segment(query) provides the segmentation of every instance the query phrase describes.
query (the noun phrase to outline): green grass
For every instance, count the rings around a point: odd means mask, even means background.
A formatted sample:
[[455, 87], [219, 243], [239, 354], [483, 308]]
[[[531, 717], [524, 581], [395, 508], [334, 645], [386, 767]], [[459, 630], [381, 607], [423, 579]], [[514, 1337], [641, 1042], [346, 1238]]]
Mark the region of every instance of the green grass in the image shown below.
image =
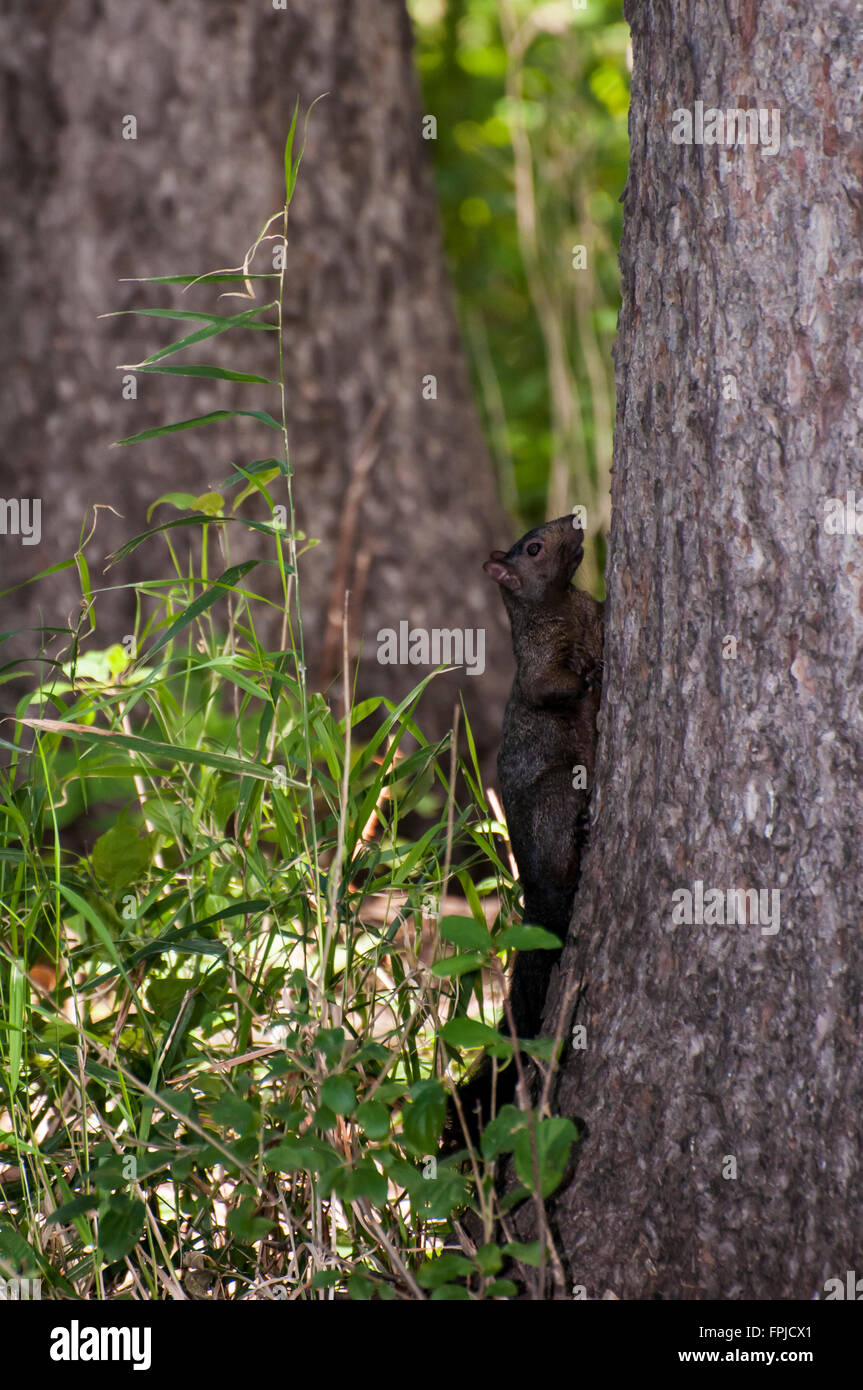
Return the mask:
[[[569, 1155], [572, 1125], [509, 1108], [490, 1125], [470, 1163], [438, 1157], [448, 1086], [491, 1037], [503, 1064], [513, 1049], [491, 1029], [489, 970], [501, 981], [513, 938], [502, 935], [518, 913], [504, 830], [488, 811], [469, 726], [432, 745], [421, 732], [422, 681], [399, 706], [378, 698], [337, 708], [306, 683], [299, 579], [307, 541], [295, 526], [280, 331], [273, 348], [281, 418], [255, 411], [279, 441], [272, 457], [237, 470], [218, 493], [159, 498], [158, 522], [121, 548], [166, 546], [172, 573], [137, 588], [135, 632], [105, 650], [97, 645], [100, 591], [92, 585], [82, 546], [76, 557], [85, 615], [61, 659], [40, 658], [43, 675], [2, 729], [6, 761], [0, 782], [0, 1276], [41, 1277], [43, 1298], [506, 1298], [518, 1287], [502, 1270], [506, 1249], [541, 1267], [555, 1256], [547, 1243], [515, 1251], [495, 1223], [514, 1204], [552, 1191]], [[204, 316], [201, 326], [144, 361], [152, 369], [216, 333], [280, 329], [284, 269], [271, 302], [240, 314]], [[283, 247], [296, 171], [292, 129], [286, 152], [286, 202], [232, 275], [241, 283], [274, 222]], [[486, 1242], [468, 1259], [453, 1238], [453, 1216], [474, 1209]], [[521, 1187], [502, 1203], [493, 1185], [495, 1160], [511, 1151]], [[256, 531], [257, 558], [232, 564], [229, 541], [239, 525]], [[259, 565], [276, 575], [277, 601], [255, 589]], [[210, 416], [161, 426], [163, 436], [216, 422]], [[254, 522], [242, 512], [249, 498], [264, 499], [269, 519]], [[275, 610], [281, 643], [270, 650], [260, 635]], [[237, 374], [193, 362], [181, 371], [233, 379]], [[552, 1049], [547, 1041], [531, 1048], [548, 1065]]]

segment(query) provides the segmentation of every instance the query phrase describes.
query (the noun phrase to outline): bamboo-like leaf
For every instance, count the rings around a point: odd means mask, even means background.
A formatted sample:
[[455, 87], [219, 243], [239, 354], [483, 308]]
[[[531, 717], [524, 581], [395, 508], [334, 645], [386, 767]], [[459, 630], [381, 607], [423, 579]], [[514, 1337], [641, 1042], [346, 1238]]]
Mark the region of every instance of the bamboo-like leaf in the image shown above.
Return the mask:
[[[230, 755], [217, 753], [202, 749], [164, 743], [138, 735], [131, 735], [65, 721], [40, 718], [23, 718], [18, 721], [28, 727], [51, 733], [57, 733], [94, 746], [114, 745], [135, 752], [141, 753], [154, 760], [167, 760], [173, 763], [202, 765], [239, 776], [272, 780], [273, 772], [269, 767]], [[285, 779], [288, 784], [298, 786], [305, 784]]]
[[[141, 544], [152, 536], [169, 529], [188, 526], [217, 525], [238, 525], [258, 531], [265, 535], [285, 541], [286, 537], [285, 531], [270, 524], [227, 516], [213, 517], [199, 512], [190, 517], [179, 518], [165, 522], [134, 537], [109, 556], [106, 569], [129, 555]], [[292, 567], [287, 567], [287, 572], [292, 572]]]
[[245, 281], [245, 279], [262, 280], [279, 277], [277, 272], [258, 273], [246, 275], [241, 273], [219, 272], [211, 272], [200, 275], [184, 275], [141, 277], [121, 277], [120, 283], [138, 283], [183, 284]]
[[284, 153], [284, 166], [286, 197], [286, 203], [290, 203], [296, 176], [292, 160], [292, 151], [298, 115], [299, 98], [295, 103], [295, 108], [286, 141]]
[[292, 161], [292, 150], [297, 117], [297, 107], [295, 113], [286, 143], [285, 156], [286, 205], [290, 204], [296, 184], [300, 167], [305, 150], [309, 120], [314, 106], [328, 93], [321, 93], [311, 104], [307, 110], [304, 122], [303, 142], [296, 159]]
[[9, 1001], [9, 1084], [12, 1095], [16, 1092], [20, 1080], [24, 1033], [24, 1012], [26, 989], [26, 976], [20, 961], [15, 959], [10, 962]]
[[256, 419], [274, 429], [280, 431], [282, 427], [268, 412], [244, 410], [222, 410], [212, 412], [206, 415], [145, 430], [135, 435], [118, 440], [110, 447], [118, 447], [148, 440], [192, 428], [196, 428], [238, 416], [248, 416]]
[[271, 902], [267, 899], [256, 899], [233, 903], [227, 907], [198, 921], [190, 922], [181, 927], [168, 929], [155, 939], [144, 944], [123, 962], [122, 969], [116, 968], [100, 974], [81, 987], [81, 992], [85, 993], [103, 985], [122, 972], [128, 973], [140, 962], [175, 950], [178, 954], [223, 955], [227, 952], [224, 944], [216, 940], [189, 935], [197, 929], [241, 915], [257, 914], [271, 908]]
[[220, 485], [223, 489], [235, 486], [245, 481], [250, 477], [266, 471], [273, 467], [282, 472], [284, 471], [284, 462], [274, 457], [254, 460], [222, 482]]
[[279, 385], [276, 381], [256, 375], [228, 370], [220, 367], [202, 364], [178, 365], [164, 365], [155, 364], [139, 366], [136, 370], [142, 373], [156, 373], [199, 378], [211, 378], [243, 383], [273, 385]]
[[202, 594], [189, 605], [175, 620], [148, 651], [146, 657], [147, 661], [201, 614], [214, 605], [223, 595], [224, 591], [230, 591], [237, 582], [258, 565], [259, 559], [253, 559], [232, 567], [227, 570]]
[[[55, 564], [35, 575], [5, 590], [0, 592], [0, 599], [30, 584], [35, 583], [44, 578], [74, 566], [75, 562], [74, 558], [69, 558]], [[3, 635], [14, 635], [11, 633]]]
[[187, 321], [205, 319], [207, 326], [161, 348], [139, 363], [123, 364], [125, 370], [136, 370], [143, 366], [159, 361], [194, 344], [199, 343], [237, 326], [267, 331], [278, 331], [278, 325], [256, 321], [261, 313], [276, 306], [275, 301], [237, 315], [223, 318], [214, 315], [194, 314], [189, 311], [159, 310], [131, 310], [118, 312], [181, 319]]
[[277, 307], [277, 301], [272, 301], [267, 304], [243, 311], [236, 315], [220, 315], [205, 311], [197, 311], [186, 308], [178, 309], [164, 307], [138, 308], [109, 312], [98, 317], [103, 318], [132, 315], [188, 322], [203, 322], [224, 329], [250, 321], [250, 326], [260, 328], [273, 328], [277, 325], [258, 323], [256, 318], [266, 310]]

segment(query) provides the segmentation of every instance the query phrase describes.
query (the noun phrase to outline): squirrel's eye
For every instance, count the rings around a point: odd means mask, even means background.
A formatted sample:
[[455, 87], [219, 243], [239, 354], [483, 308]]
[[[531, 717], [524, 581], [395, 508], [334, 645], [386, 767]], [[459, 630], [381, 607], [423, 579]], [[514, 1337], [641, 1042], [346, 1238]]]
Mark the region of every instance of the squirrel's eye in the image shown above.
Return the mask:
[[526, 546], [527, 554], [531, 556], [535, 556], [540, 553], [542, 546], [540, 542], [534, 542]]

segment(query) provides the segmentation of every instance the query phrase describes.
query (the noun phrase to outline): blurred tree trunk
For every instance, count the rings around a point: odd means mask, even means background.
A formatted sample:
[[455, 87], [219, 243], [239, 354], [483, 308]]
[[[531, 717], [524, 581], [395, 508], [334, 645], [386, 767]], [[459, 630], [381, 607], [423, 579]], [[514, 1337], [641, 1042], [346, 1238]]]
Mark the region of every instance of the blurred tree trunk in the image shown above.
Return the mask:
[[[71, 555], [93, 503], [114, 507], [123, 519], [103, 510], [86, 554], [96, 581], [106, 554], [145, 525], [147, 506], [166, 491], [200, 492], [217, 486], [240, 464], [271, 452], [267, 430], [248, 420], [108, 453], [111, 441], [157, 423], [231, 406], [276, 407], [261, 388], [139, 375], [137, 401], [122, 400], [118, 363], [138, 361], [158, 343], [179, 335], [137, 317], [96, 320], [99, 314], [136, 305], [185, 304], [196, 310], [217, 308], [215, 290], [120, 285], [120, 277], [203, 271], [237, 264], [262, 224], [283, 202], [282, 150], [297, 97], [301, 113], [319, 95], [291, 217], [285, 341], [291, 451], [301, 526], [323, 542], [303, 562], [303, 600], [310, 668], [326, 684], [339, 664], [338, 630], [345, 586], [351, 587], [355, 653], [364, 640], [359, 692], [400, 696], [420, 678], [420, 668], [377, 665], [376, 632], [383, 627], [487, 628], [488, 673], [481, 679], [460, 674], [433, 682], [420, 722], [437, 733], [448, 725], [458, 689], [465, 690], [482, 749], [494, 753], [508, 680], [509, 645], [497, 602], [479, 568], [490, 547], [511, 541], [474, 410], [440, 244], [437, 211], [404, 1], [288, 0], [284, 9], [229, 0], [174, 0], [155, 6], [140, 0], [13, 0], [0, 19], [0, 239], [5, 328], [0, 347], [0, 410], [4, 424], [3, 495], [42, 498], [42, 544], [31, 548], [5, 536], [0, 542], [6, 586]], [[74, 621], [80, 596], [68, 572], [50, 583], [18, 593], [2, 627]], [[273, 375], [270, 335], [232, 333], [185, 357]], [[133, 606], [128, 588], [100, 600], [95, 645], [106, 646], [130, 629]], [[167, 552], [158, 540], [109, 573], [109, 585], [166, 575]], [[122, 138], [126, 115], [137, 120], [137, 139]]]
[[[863, 767], [863, 493], [860, 452], [862, 163], [859, 133], [859, 71], [853, 0], [803, 6], [772, 0], [755, 7], [659, 0], [626, 8], [634, 39], [630, 174], [626, 193], [606, 659], [595, 825], [557, 992], [546, 1017], [567, 1039], [554, 1109], [584, 1119], [588, 1133], [573, 1175], [551, 1204], [567, 1278], [591, 1298], [824, 1299], [826, 1281], [860, 1269], [863, 1227], [861, 1014]], [[675, 110], [704, 108], [776, 108], [782, 117], [780, 149], [673, 143]], [[771, 922], [675, 925], [672, 912], [698, 883], [714, 891], [735, 889], [766, 890]], [[861, 535], [838, 533], [829, 502], [857, 490]], [[577, 1010], [562, 998], [583, 983]]]

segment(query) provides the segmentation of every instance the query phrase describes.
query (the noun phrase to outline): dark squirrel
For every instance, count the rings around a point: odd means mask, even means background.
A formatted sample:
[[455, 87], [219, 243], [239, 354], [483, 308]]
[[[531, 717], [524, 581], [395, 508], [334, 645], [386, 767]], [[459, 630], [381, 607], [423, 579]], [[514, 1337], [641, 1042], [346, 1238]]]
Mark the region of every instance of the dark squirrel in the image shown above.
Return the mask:
[[[565, 516], [526, 533], [508, 552], [494, 551], [482, 568], [499, 584], [511, 625], [516, 674], [505, 714], [497, 766], [509, 834], [523, 892], [525, 922], [543, 927], [564, 940], [568, 929], [588, 827], [588, 811], [595, 773], [596, 723], [602, 683], [603, 604], [570, 583], [583, 557], [583, 531], [572, 516]], [[509, 996], [517, 1038], [533, 1038], [539, 1033], [547, 991], [560, 950], [533, 950], [517, 955]], [[492, 1114], [492, 1066], [487, 1057], [459, 1089], [459, 1098], [472, 1143]], [[517, 1078], [514, 1061], [497, 1074], [494, 1109], [514, 1099]], [[457, 1120], [447, 1128], [462, 1138]], [[510, 1032], [505, 1016], [501, 1030]]]

